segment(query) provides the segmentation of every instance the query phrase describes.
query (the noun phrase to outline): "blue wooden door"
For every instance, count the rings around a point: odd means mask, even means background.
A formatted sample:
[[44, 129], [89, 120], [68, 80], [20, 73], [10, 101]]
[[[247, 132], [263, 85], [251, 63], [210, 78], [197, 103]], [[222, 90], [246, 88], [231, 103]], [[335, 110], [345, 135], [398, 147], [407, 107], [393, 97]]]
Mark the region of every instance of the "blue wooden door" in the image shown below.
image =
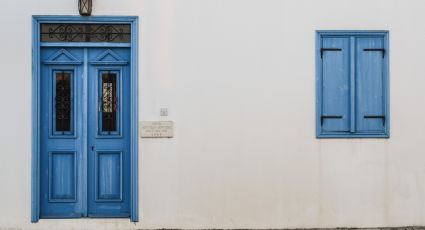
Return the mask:
[[116, 48], [112, 49], [98, 48], [90, 49], [88, 54], [89, 64], [88, 73], [89, 77], [88, 82], [88, 144], [89, 148], [88, 155], [88, 215], [95, 217], [126, 217], [130, 216], [130, 143], [129, 144], [130, 125], [130, 70], [128, 62], [130, 55], [129, 50], [125, 48]]
[[41, 56], [42, 63], [40, 87], [41, 91], [40, 104], [40, 131], [41, 135], [40, 168], [40, 216], [44, 218], [67, 217], [83, 217], [82, 188], [82, 166], [83, 158], [81, 144], [83, 134], [82, 111], [83, 62], [84, 50], [79, 48], [57, 49], [59, 48], [43, 48]]
[[41, 49], [41, 64], [40, 131], [41, 135], [40, 174], [40, 218], [112, 217], [130, 217], [130, 138], [130, 68], [129, 64], [130, 52], [128, 48], [52, 48]]

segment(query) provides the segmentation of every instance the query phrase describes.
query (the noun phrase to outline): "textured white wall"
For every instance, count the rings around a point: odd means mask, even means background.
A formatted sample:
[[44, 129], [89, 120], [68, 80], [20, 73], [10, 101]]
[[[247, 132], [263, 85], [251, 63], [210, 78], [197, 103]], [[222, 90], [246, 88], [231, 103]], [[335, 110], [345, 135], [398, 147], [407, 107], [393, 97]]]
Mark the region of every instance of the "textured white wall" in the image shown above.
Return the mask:
[[[140, 141], [140, 222], [135, 224], [126, 219], [41, 220], [35, 224], [30, 224], [31, 94], [31, 15], [77, 15], [77, 0], [0, 0], [1, 31], [0, 76], [0, 128], [0, 227], [39, 229], [67, 229], [90, 228], [104, 229], [163, 228], [254, 228], [361, 227], [413, 225], [425, 225], [425, 76], [424, 72], [425, 48], [425, 2], [421, 0], [289, 0], [283, 1], [261, 0], [156, 0], [101, 0], [94, 0], [94, 15], [140, 15], [140, 120], [159, 120], [159, 108], [169, 108], [169, 119], [175, 121], [175, 139], [144, 139]], [[391, 139], [315, 139], [315, 32], [319, 29], [390, 29]]]

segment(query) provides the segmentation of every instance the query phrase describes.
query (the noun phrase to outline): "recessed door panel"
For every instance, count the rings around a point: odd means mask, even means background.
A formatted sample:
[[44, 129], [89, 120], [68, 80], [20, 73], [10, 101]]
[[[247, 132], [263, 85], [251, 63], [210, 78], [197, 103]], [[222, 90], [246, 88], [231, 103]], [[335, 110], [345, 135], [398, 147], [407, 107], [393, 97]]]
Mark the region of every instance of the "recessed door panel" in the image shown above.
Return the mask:
[[76, 190], [77, 186], [76, 181], [76, 171], [75, 152], [51, 152], [49, 158], [49, 202], [75, 202], [77, 197]]
[[119, 202], [122, 201], [122, 161], [121, 152], [108, 151], [110, 152], [97, 152], [95, 166], [96, 167], [95, 174], [95, 179], [96, 181], [95, 186], [96, 192], [95, 196], [96, 201], [101, 201], [106, 202], [115, 201]]

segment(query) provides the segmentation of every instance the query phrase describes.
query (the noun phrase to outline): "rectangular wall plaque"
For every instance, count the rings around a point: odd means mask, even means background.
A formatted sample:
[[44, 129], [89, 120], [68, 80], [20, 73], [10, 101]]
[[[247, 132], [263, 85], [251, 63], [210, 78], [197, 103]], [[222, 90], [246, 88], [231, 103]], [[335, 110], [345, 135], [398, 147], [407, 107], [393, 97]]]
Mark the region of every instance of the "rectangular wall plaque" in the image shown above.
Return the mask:
[[173, 121], [144, 121], [140, 122], [140, 129], [141, 137], [144, 138], [169, 138], [173, 137]]

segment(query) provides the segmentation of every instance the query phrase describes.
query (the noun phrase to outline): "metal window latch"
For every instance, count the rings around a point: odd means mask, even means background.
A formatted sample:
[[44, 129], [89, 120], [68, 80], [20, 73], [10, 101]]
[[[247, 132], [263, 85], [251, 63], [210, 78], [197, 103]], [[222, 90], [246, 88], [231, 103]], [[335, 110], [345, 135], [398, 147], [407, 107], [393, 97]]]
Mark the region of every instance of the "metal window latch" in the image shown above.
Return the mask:
[[383, 125], [384, 126], [385, 126], [386, 116], [384, 115], [364, 115], [364, 118], [367, 119], [382, 119]]
[[322, 48], [320, 49], [321, 57], [322, 59], [323, 57], [323, 52], [328, 51], [342, 51], [342, 49], [340, 48]]
[[323, 127], [323, 123], [324, 119], [341, 119], [344, 117], [342, 116], [333, 115], [325, 116], [327, 115], [322, 115], [320, 119], [321, 120], [321, 124]]
[[366, 48], [362, 50], [367, 51], [377, 51], [382, 52], [382, 58], [384, 58], [386, 50], [383, 48]]

